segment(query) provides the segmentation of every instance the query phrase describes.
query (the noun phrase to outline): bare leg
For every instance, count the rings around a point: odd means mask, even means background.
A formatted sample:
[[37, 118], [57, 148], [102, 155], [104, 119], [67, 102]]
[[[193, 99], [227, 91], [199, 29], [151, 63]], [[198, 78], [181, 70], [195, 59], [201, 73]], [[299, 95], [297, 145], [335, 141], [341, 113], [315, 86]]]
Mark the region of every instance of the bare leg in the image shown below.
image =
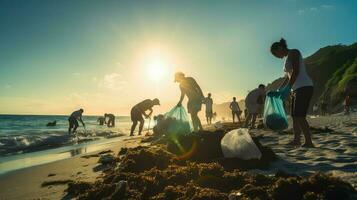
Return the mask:
[[301, 129], [299, 119], [295, 117], [293, 117], [293, 125], [294, 137], [293, 141], [288, 144], [293, 145], [299, 145], [301, 144], [300, 140], [301, 134]]
[[253, 114], [252, 118], [251, 127], [251, 128], [255, 128], [255, 125], [257, 114]]
[[75, 133], [77, 128], [79, 127], [77, 126], [79, 125], [75, 124], [73, 129], [73, 133]]
[[139, 131], [138, 135], [142, 135], [141, 134], [144, 124], [144, 120], [141, 120], [140, 123], [139, 127]]
[[137, 121], [133, 121], [133, 125], [132, 123], [131, 129], [130, 136], [133, 136], [133, 134], [138, 122]]
[[311, 134], [309, 129], [309, 125], [306, 119], [307, 118], [299, 118], [299, 121], [300, 127], [303, 133], [305, 138], [305, 142], [303, 146], [306, 147], [313, 147], [312, 139], [311, 138]]
[[245, 122], [245, 126], [243, 127], [247, 128], [249, 124], [252, 117], [252, 114], [249, 113], [247, 117]]
[[233, 123], [235, 122], [235, 113], [232, 113]]
[[191, 117], [193, 125], [194, 131], [202, 130], [203, 129], [199, 118], [198, 119], [197, 113], [191, 113]]

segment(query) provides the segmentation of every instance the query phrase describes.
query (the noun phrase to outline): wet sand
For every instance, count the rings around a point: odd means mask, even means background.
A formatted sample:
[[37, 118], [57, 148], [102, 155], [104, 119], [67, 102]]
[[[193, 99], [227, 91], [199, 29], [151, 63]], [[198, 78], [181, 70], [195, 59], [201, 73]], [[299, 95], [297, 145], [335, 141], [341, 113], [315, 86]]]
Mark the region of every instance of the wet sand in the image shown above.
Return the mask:
[[[93, 153], [81, 155], [66, 159], [50, 163], [13, 171], [1, 176], [0, 177], [0, 199], [62, 199], [66, 194], [65, 189], [67, 188], [67, 184], [60, 184], [41, 187], [41, 186], [45, 181], [49, 182], [54, 181], [79, 181], [94, 182], [97, 178], [102, 176], [103, 174], [99, 167], [97, 154], [106, 150], [111, 150], [114, 155], [117, 155], [119, 150], [123, 147], [136, 147], [140, 142], [141, 138], [134, 138], [114, 143], [107, 148]], [[94, 170], [98, 168], [98, 171]]]

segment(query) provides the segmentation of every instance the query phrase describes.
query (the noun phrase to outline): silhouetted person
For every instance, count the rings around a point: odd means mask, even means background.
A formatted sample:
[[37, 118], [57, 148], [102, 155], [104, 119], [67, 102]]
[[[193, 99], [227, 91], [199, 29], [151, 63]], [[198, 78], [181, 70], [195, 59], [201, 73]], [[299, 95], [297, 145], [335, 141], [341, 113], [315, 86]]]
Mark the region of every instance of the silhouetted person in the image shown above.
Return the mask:
[[232, 112], [232, 114], [233, 124], [235, 121], [235, 116], [237, 116], [238, 121], [241, 122], [240, 116], [242, 112], [237, 101], [236, 102], [236, 97], [233, 97], [233, 100], [230, 104], [230, 108]]
[[[142, 135], [141, 134], [144, 124], [144, 120], [143, 115], [145, 118], [149, 118], [151, 115], [153, 111], [152, 107], [156, 105], [160, 105], [160, 103], [159, 99], [156, 98], [152, 100], [151, 99], [147, 99], [135, 105], [131, 110], [131, 119], [133, 123], [131, 129], [130, 136], [133, 136], [133, 134], [138, 122], [140, 122], [138, 135]], [[148, 114], [146, 114], [147, 109], [148, 110], [151, 112]]]
[[[105, 113], [104, 116], [105, 120], [108, 127], [114, 127], [115, 125], [115, 117], [114, 115], [109, 113]], [[107, 118], [108, 120], [107, 122], [106, 120]]]
[[265, 101], [260, 101], [260, 99], [264, 99], [265, 97], [265, 86], [262, 84], [260, 84], [258, 88], [255, 89], [248, 93], [247, 97], [245, 99], [245, 104], [247, 109], [248, 115], [245, 122], [245, 127], [248, 127], [250, 124], [250, 128], [255, 128], [255, 124], [257, 116], [261, 110], [263, 105], [263, 102]]
[[327, 111], [327, 104], [323, 99], [320, 105], [321, 115], [324, 115], [322, 116], [326, 115]]
[[212, 124], [213, 110], [213, 99], [211, 97], [211, 93], [208, 93], [208, 95], [205, 99], [204, 102], [206, 106], [206, 116], [207, 124]]
[[350, 114], [350, 96], [348, 95], [346, 95], [344, 101], [344, 107], [345, 113], [346, 115]]
[[303, 147], [313, 147], [309, 125], [306, 119], [306, 116], [313, 93], [314, 88], [313, 83], [307, 72], [304, 62], [304, 60], [299, 50], [295, 49], [288, 49], [285, 39], [282, 39], [278, 42], [276, 42], [271, 45], [271, 53], [276, 57], [281, 59], [285, 57], [284, 71], [286, 74], [284, 82], [279, 90], [280, 95], [283, 99], [289, 96], [292, 90], [291, 111], [291, 115], [293, 122], [294, 138], [295, 139], [288, 144], [295, 145], [301, 145], [300, 141], [301, 131], [305, 137], [305, 142]]
[[99, 116], [101, 117], [98, 117], [97, 121], [99, 124], [100, 125], [104, 125], [105, 123], [105, 118], [103, 116]]
[[56, 120], [52, 122], [50, 122], [45, 126], [56, 126]]
[[204, 97], [203, 93], [201, 89], [195, 80], [191, 77], [185, 77], [185, 75], [181, 72], [179, 72], [175, 74], [175, 82], [177, 82], [181, 85], [179, 85], [181, 93], [180, 99], [177, 105], [178, 106], [182, 106], [182, 102], [185, 96], [189, 97], [188, 98], [188, 102], [187, 105], [188, 113], [190, 113], [194, 130], [195, 131], [201, 130], [203, 129], [201, 123], [201, 122], [198, 116], [198, 112], [201, 110], [202, 104], [203, 99], [204, 101]]
[[79, 110], [73, 112], [68, 119], [69, 123], [69, 127], [68, 132], [70, 134], [74, 134], [79, 125], [78, 122], [79, 120], [82, 124], [84, 128], [85, 126], [85, 124], [82, 119], [82, 115], [84, 111], [83, 109], [79, 109]]

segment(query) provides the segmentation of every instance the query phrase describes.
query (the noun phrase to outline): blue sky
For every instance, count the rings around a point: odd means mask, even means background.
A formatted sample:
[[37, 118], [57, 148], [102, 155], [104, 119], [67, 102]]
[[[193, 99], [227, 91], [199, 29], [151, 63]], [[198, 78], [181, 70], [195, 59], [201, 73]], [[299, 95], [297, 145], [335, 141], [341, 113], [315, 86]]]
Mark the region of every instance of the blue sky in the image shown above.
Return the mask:
[[[88, 114], [99, 114], [110, 111], [120, 114], [127, 114], [132, 105], [145, 98], [159, 97], [167, 108], [176, 103], [179, 93], [177, 85], [172, 82], [172, 73], [178, 70], [196, 78], [205, 93], [211, 92], [216, 102], [229, 101], [233, 95], [243, 99], [247, 92], [261, 83], [268, 83], [282, 75], [282, 61], [271, 56], [269, 50], [270, 44], [284, 36], [290, 48], [299, 48], [305, 57], [324, 46], [336, 44], [350, 44], [357, 41], [357, 2], [353, 0], [338, 1], [326, 0], [274, 0], [250, 1], [246, 0], [226, 1], [110, 1], [74, 0], [70, 1], [38, 0], [19, 1], [15, 0], [1, 1], [0, 3], [0, 113], [65, 114], [79, 107], [84, 107]], [[164, 77], [160, 77], [159, 81], [153, 81], [147, 69], [154, 58], [159, 59], [165, 69]]]

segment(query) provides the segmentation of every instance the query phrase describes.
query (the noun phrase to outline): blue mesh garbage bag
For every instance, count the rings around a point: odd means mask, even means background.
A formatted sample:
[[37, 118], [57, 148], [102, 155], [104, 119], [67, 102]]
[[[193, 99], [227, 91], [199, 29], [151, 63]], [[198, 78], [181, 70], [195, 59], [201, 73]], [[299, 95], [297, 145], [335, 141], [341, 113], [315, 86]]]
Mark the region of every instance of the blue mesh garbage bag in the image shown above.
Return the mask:
[[176, 106], [167, 113], [165, 114], [166, 122], [168, 125], [166, 134], [171, 136], [186, 135], [192, 132], [192, 126], [189, 119], [188, 115], [184, 107], [180, 106]]
[[288, 128], [288, 121], [284, 108], [283, 102], [278, 92], [269, 92], [266, 97], [265, 102], [263, 119], [265, 126], [275, 131], [280, 131], [285, 129]]

